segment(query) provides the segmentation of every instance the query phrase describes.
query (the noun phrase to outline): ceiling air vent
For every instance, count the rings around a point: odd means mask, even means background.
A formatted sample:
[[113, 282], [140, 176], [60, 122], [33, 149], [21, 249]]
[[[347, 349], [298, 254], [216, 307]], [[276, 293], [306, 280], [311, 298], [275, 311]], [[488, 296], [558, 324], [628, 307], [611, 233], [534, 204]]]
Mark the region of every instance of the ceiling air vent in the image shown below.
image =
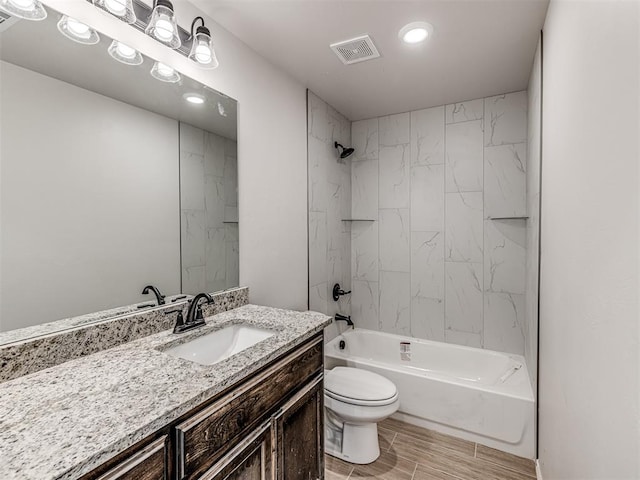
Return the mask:
[[13, 25], [19, 21], [19, 19], [8, 14], [0, 10], [0, 33], [3, 32]]
[[342, 62], [347, 65], [378, 58], [380, 55], [372, 40], [367, 34], [359, 37], [331, 44], [330, 47]]

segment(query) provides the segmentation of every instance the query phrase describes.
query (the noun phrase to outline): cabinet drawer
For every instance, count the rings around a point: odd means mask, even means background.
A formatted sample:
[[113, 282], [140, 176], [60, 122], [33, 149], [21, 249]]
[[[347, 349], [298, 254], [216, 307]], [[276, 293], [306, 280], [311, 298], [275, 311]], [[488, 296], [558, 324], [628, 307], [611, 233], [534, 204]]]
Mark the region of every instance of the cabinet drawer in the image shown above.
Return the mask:
[[166, 480], [167, 476], [167, 441], [168, 437], [166, 435], [148, 445], [121, 462], [117, 464], [107, 472], [97, 478], [97, 480]]
[[253, 429], [270, 414], [274, 412], [286, 397], [323, 367], [323, 341], [321, 336], [301, 347], [192, 417], [176, 426], [177, 479], [196, 478], [210, 467], [247, 432]]

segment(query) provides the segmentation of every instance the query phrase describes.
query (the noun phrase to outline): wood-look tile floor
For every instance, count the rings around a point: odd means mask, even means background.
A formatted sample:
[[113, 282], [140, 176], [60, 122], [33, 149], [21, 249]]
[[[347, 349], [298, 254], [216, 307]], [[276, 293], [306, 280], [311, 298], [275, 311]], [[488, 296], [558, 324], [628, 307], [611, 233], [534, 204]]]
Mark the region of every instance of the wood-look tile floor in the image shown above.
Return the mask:
[[381, 455], [374, 463], [367, 465], [353, 465], [327, 455], [325, 459], [325, 480], [350, 480], [375, 478], [389, 480], [531, 480], [536, 478], [534, 461], [502, 452], [479, 444], [445, 435], [401, 422], [394, 419], [387, 419], [378, 425]]

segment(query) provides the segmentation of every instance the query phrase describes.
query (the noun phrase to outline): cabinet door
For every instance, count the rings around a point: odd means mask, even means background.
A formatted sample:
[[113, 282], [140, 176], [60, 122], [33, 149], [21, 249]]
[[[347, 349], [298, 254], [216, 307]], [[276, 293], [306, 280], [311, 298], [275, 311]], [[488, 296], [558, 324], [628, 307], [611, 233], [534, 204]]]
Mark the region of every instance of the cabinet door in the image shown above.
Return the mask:
[[274, 480], [274, 465], [273, 434], [272, 421], [270, 421], [249, 435], [200, 477], [199, 480]]
[[98, 478], [97, 480], [165, 480], [167, 477], [167, 467], [166, 463], [167, 455], [167, 443], [168, 437], [165, 435], [140, 450], [125, 460], [122, 461]]
[[286, 403], [275, 417], [277, 462], [276, 473], [277, 480], [312, 480], [324, 478], [323, 433], [324, 420], [323, 403], [323, 374], [321, 373], [311, 382], [304, 387]]

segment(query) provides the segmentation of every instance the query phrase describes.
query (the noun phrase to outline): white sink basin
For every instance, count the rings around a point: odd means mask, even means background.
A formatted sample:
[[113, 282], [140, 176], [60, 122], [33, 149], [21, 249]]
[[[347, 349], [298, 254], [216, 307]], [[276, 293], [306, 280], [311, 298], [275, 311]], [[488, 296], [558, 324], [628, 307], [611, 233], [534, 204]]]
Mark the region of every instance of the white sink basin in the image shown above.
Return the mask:
[[165, 351], [168, 355], [188, 360], [204, 365], [211, 365], [225, 359], [250, 347], [264, 340], [273, 336], [274, 332], [246, 325], [233, 325], [224, 328], [169, 349]]

